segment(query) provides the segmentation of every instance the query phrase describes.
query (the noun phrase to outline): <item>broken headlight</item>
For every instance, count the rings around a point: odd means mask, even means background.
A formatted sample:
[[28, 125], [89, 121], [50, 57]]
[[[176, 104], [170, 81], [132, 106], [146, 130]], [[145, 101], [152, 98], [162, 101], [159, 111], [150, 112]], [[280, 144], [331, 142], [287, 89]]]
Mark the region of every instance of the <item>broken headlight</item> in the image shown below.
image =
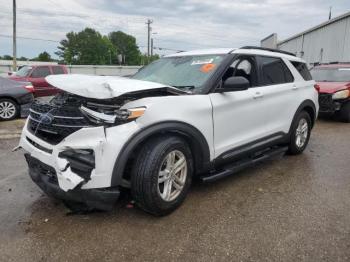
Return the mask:
[[145, 111], [145, 107], [134, 108], [130, 109], [119, 109], [107, 112], [99, 112], [91, 109], [81, 105], [80, 109], [83, 114], [91, 121], [97, 124], [112, 124], [110, 125], [124, 123], [134, 120], [143, 115]]

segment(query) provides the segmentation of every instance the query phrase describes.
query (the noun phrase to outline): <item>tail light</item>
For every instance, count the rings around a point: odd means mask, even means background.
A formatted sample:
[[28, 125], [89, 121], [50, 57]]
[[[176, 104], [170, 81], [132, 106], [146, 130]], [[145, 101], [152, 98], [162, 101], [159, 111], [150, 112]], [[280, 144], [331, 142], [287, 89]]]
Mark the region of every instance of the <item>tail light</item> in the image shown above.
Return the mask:
[[34, 92], [34, 88], [32, 84], [28, 84], [28, 85], [23, 86], [26, 90], [32, 93]]
[[315, 90], [319, 93], [320, 91], [320, 86], [317, 84], [314, 85]]

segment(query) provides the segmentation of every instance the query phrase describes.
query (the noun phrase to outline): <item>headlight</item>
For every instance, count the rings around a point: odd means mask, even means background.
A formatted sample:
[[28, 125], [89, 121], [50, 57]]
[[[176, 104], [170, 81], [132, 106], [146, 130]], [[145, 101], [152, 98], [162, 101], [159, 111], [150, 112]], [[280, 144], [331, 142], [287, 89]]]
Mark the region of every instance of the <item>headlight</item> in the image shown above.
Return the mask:
[[131, 121], [135, 119], [136, 119], [144, 114], [146, 108], [142, 107], [122, 110], [123, 109], [115, 110], [113, 113], [109, 114], [98, 112], [90, 109], [84, 106], [81, 106], [80, 109], [82, 113], [86, 116], [93, 122], [97, 124], [116, 124], [124, 121], [125, 122]]
[[342, 90], [340, 91], [339, 91], [333, 94], [332, 97], [335, 100], [340, 99], [344, 99], [348, 97], [349, 97], [350, 91], [348, 90]]

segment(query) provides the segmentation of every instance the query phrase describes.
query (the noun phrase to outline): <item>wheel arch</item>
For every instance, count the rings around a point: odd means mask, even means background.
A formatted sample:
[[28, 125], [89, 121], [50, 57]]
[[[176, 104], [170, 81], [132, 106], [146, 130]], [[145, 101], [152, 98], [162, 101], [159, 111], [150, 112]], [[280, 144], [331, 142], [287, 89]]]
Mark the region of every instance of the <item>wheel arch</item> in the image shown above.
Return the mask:
[[289, 129], [289, 133], [290, 135], [293, 124], [295, 121], [295, 120], [301, 111], [305, 111], [310, 115], [311, 121], [311, 127], [313, 127], [315, 123], [317, 115], [316, 108], [316, 107], [313, 101], [308, 99], [309, 100], [304, 100], [299, 106], [295, 113]]
[[193, 155], [195, 173], [201, 173], [207, 171], [210, 166], [210, 150], [207, 141], [202, 133], [195, 127], [186, 123], [178, 121], [168, 121], [155, 124], [142, 129], [131, 137], [125, 144], [119, 153], [114, 166], [111, 181], [111, 186], [115, 186], [124, 184], [122, 179], [126, 177], [124, 172], [130, 163], [129, 161], [143, 144], [150, 139], [156, 136], [169, 134], [173, 134], [182, 137], [188, 144]]

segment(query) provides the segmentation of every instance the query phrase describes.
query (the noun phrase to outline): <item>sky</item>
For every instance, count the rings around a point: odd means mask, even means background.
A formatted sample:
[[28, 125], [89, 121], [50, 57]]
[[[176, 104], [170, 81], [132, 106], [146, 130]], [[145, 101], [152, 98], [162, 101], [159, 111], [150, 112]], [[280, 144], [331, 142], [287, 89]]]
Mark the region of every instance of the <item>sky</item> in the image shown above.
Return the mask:
[[[126, 0], [17, 0], [17, 56], [36, 57], [40, 52], [47, 51], [54, 57], [60, 40], [64, 39], [67, 32], [73, 31], [77, 32], [87, 27], [91, 27], [103, 34], [119, 30], [132, 35], [136, 38], [142, 52], [146, 52], [147, 40], [147, 19], [152, 19], [152, 35], [155, 47], [177, 50], [188, 50], [221, 47], [238, 47], [246, 45], [260, 45], [260, 40], [272, 33], [278, 33], [278, 39], [282, 40], [328, 20], [330, 6], [332, 6], [332, 18], [350, 11], [350, 0], [219, 0], [140, 0], [136, 1]], [[12, 0], [0, 0], [0, 55], [12, 54]], [[170, 50], [154, 50], [161, 55], [175, 52]], [[24, 39], [19, 37], [41, 39], [45, 40]]]

